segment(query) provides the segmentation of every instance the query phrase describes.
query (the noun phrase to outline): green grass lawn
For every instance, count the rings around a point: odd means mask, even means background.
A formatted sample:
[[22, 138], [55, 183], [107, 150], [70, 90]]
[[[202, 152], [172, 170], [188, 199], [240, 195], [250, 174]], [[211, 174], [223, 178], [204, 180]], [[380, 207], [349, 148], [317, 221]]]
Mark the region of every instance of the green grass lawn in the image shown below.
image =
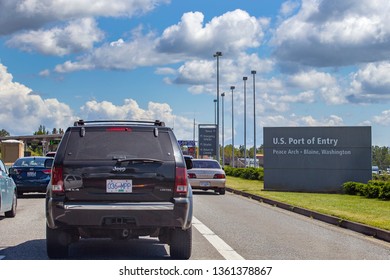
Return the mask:
[[343, 219], [368, 225], [387, 230], [390, 230], [390, 201], [384, 201], [377, 199], [369, 199], [364, 197], [342, 194], [328, 194], [306, 193], [263, 191], [263, 182], [254, 180], [249, 180], [227, 176], [227, 187], [282, 202], [295, 206], [304, 208]]

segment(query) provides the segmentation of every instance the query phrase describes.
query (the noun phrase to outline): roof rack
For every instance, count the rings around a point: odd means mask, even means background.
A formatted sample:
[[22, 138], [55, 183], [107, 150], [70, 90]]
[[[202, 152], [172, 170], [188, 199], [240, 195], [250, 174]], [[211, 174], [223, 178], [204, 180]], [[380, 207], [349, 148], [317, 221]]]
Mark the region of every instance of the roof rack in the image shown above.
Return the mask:
[[160, 126], [164, 127], [166, 123], [159, 120], [151, 121], [142, 121], [122, 120], [97, 120], [91, 121], [79, 120], [74, 122], [74, 126], [83, 126], [87, 124], [99, 124], [103, 125], [104, 124], [119, 124], [117, 123], [124, 124], [144, 124], [149, 125]]

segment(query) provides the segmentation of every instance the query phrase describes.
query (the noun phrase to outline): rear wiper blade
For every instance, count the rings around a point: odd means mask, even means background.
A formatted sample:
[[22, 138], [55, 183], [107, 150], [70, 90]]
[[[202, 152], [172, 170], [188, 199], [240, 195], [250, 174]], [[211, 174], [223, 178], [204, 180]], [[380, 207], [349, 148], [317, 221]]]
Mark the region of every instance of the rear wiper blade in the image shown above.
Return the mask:
[[116, 160], [117, 160], [118, 163], [127, 162], [133, 162], [150, 163], [162, 163], [163, 161], [158, 159], [148, 158], [112, 158]]

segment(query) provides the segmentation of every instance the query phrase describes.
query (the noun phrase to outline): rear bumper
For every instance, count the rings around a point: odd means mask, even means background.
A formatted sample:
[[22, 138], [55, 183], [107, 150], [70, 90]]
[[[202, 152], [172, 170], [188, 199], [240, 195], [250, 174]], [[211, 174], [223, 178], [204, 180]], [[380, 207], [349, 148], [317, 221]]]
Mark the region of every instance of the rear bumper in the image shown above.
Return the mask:
[[[186, 229], [191, 226], [192, 214], [192, 197], [176, 198], [173, 203], [169, 202], [116, 203], [108, 203], [76, 202], [64, 203], [51, 198], [47, 200], [46, 209], [46, 215], [48, 226], [52, 228], [65, 227], [103, 227], [107, 228], [111, 227], [134, 228], [178, 228]], [[112, 221], [122, 221], [119, 223], [112, 223]]]
[[190, 179], [190, 184], [193, 190], [194, 189], [218, 189], [225, 188], [226, 180], [224, 179]]
[[17, 191], [21, 193], [21, 192], [25, 193], [30, 192], [37, 192], [44, 193], [46, 192], [48, 183], [34, 184], [27, 185], [27, 184], [16, 183], [17, 189]]

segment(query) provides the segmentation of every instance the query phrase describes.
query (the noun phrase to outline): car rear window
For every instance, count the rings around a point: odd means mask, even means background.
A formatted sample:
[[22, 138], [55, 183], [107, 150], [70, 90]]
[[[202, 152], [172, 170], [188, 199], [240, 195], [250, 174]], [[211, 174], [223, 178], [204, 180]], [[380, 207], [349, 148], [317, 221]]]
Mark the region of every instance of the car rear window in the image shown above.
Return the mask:
[[193, 160], [193, 168], [212, 168], [217, 169], [221, 168], [217, 161], [207, 161], [197, 160]]
[[19, 159], [15, 161], [14, 166], [27, 167], [44, 167], [45, 162], [46, 158], [19, 158]]
[[79, 133], [78, 129], [73, 130], [70, 136], [66, 150], [65, 160], [93, 160], [129, 158], [148, 158], [166, 161], [174, 160], [174, 155], [170, 137], [167, 131], [160, 131], [156, 136], [152, 128], [148, 130], [136, 128], [94, 128], [90, 127], [85, 129], [85, 133]]

